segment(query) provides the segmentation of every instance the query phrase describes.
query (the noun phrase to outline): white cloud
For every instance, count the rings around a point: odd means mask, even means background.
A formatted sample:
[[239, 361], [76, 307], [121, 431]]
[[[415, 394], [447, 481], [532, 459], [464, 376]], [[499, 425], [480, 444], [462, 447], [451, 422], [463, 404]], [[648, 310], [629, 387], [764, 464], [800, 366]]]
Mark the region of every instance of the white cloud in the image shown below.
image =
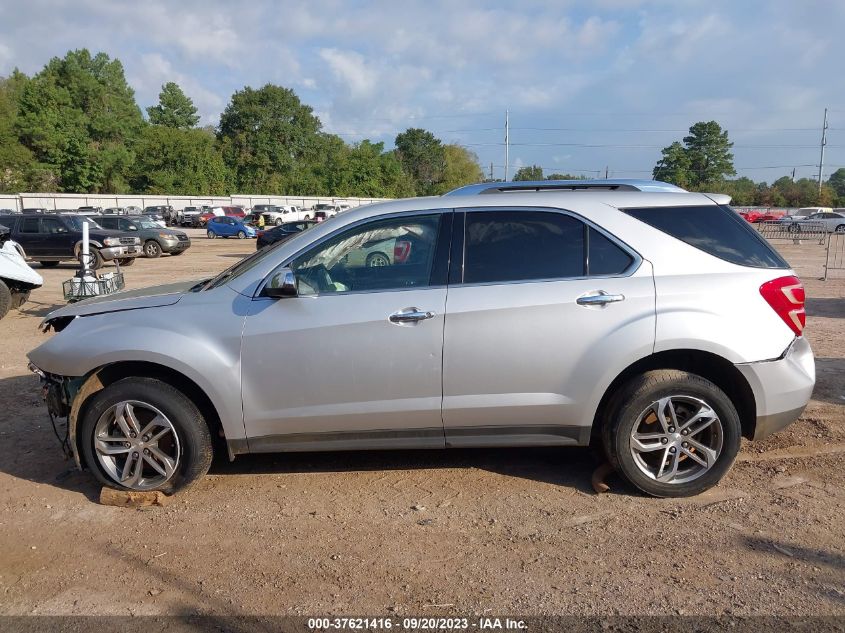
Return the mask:
[[363, 99], [371, 97], [377, 87], [378, 75], [366, 62], [362, 55], [353, 51], [343, 51], [336, 49], [320, 49], [320, 56], [328, 65], [330, 70], [348, 92], [352, 99]]

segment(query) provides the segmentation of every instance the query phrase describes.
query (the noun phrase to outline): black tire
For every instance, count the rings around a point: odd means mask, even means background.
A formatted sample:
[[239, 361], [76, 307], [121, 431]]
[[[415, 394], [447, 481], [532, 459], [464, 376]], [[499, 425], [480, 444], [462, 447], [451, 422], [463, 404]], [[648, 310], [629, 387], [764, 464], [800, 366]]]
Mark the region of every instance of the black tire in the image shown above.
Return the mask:
[[791, 233], [800, 233], [801, 231], [801, 227], [798, 223], [793, 223], [788, 227], [788, 231]]
[[144, 253], [147, 258], [156, 258], [160, 257], [162, 253], [162, 249], [160, 245], [156, 240], [150, 239], [145, 242], [144, 247]]
[[217, 237], [217, 235], [213, 232], [210, 230], [208, 230], [207, 233], [207, 238], [210, 239], [216, 239]]
[[238, 239], [245, 239], [246, 237], [246, 233], [243, 231], [239, 231], [237, 234]]
[[10, 289], [3, 280], [0, 280], [0, 319], [6, 316], [12, 306], [12, 297]]
[[[602, 426], [602, 439], [609, 461], [626, 480], [643, 492], [656, 497], [685, 497], [699, 494], [717, 484], [731, 467], [739, 450], [741, 439], [741, 424], [735, 407], [725, 393], [711, 382], [698, 375], [676, 370], [657, 370], [647, 372], [630, 380], [610, 399]], [[717, 415], [721, 424], [721, 449], [712, 466], [697, 478], [683, 483], [664, 483], [646, 475], [637, 464], [631, 450], [631, 437], [634, 426], [654, 401], [672, 395], [678, 395], [698, 399], [708, 404]]]
[[845, 233], [845, 224], [841, 224], [841, 225], [836, 226], [834, 230], [835, 233]]
[[120, 490], [129, 489], [113, 479], [103, 468], [95, 453], [94, 444], [94, 433], [97, 422], [106, 411], [120, 401], [133, 400], [148, 403], [160, 410], [171, 422], [179, 440], [180, 452], [175, 472], [169, 479], [151, 490], [159, 490], [167, 494], [183, 490], [205, 475], [211, 465], [213, 454], [212, 438], [208, 426], [194, 403], [180, 391], [164, 382], [153, 378], [126, 378], [116, 382], [97, 393], [85, 404], [80, 426], [79, 441], [86, 465], [104, 486]]
[[103, 267], [104, 263], [104, 260], [99, 250], [95, 248], [91, 247], [89, 252], [91, 260], [90, 263], [90, 268], [93, 270], [97, 270]]
[[116, 261], [120, 266], [127, 267], [134, 265], [136, 258], [118, 258]]
[[283, 222], [281, 218], [277, 218], [275, 221], [275, 226], [281, 226], [281, 225]]
[[42, 268], [53, 268], [58, 266], [60, 262], [58, 261], [41, 261], [39, 262]]

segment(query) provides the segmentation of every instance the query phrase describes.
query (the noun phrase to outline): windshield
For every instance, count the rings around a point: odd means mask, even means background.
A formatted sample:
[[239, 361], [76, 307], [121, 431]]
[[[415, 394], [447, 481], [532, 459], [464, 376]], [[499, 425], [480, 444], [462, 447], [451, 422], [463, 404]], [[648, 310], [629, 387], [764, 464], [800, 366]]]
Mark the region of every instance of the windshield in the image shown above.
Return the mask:
[[92, 229], [101, 229], [102, 227], [89, 217], [77, 216], [66, 216], [67, 220], [75, 230], [82, 231], [83, 227], [83, 223], [87, 222], [89, 226], [89, 230]]
[[133, 219], [132, 222], [142, 229], [159, 229], [161, 228], [158, 224], [151, 220], [146, 218], [141, 218], [137, 219]]
[[219, 286], [231, 280], [240, 276], [259, 264], [270, 255], [274, 254], [276, 247], [280, 246], [285, 242], [280, 242], [264, 248], [238, 262], [209, 281], [204, 286], [195, 288], [198, 290], [208, 290]]

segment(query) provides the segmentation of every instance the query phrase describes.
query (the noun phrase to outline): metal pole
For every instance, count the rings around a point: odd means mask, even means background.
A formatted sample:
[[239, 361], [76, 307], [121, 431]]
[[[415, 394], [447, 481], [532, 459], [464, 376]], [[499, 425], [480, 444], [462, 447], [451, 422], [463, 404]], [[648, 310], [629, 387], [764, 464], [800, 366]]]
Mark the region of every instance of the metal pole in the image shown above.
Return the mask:
[[828, 128], [827, 117], [828, 110], [825, 107], [821, 143], [821, 149], [818, 179], [818, 189], [820, 194], [821, 192], [823, 181], [823, 173], [826, 139], [826, 132]]
[[505, 132], [505, 176], [504, 180], [505, 182], [509, 181], [509, 110], [506, 109]]

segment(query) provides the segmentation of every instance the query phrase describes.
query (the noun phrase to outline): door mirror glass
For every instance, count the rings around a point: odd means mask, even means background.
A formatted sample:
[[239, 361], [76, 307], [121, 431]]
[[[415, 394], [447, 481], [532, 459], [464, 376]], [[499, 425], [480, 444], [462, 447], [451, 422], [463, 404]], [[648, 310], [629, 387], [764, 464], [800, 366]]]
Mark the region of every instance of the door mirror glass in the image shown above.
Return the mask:
[[296, 280], [293, 271], [289, 268], [282, 268], [273, 275], [264, 290], [264, 295], [273, 298], [279, 298], [294, 297], [298, 296]]

